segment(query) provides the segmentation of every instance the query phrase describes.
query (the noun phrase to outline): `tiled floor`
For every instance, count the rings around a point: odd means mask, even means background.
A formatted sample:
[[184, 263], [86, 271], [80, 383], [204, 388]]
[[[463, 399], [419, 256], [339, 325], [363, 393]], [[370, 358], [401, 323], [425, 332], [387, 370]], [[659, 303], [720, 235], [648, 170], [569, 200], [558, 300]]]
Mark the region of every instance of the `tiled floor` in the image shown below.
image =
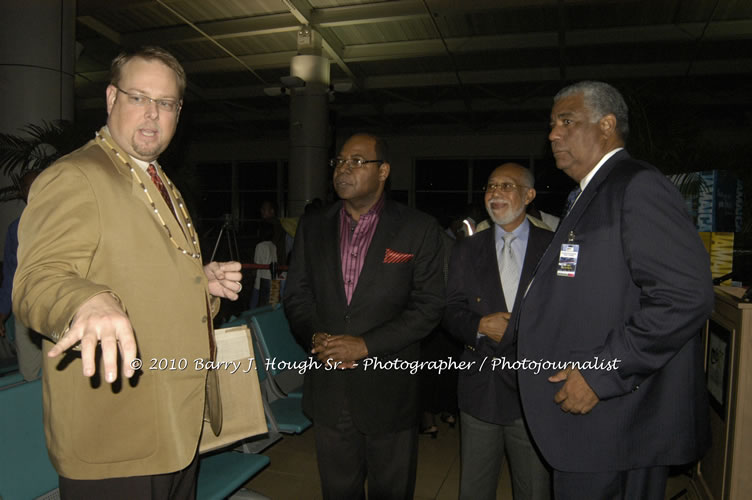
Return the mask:
[[[317, 500], [321, 499], [314, 444], [315, 427], [298, 436], [287, 436], [262, 453], [270, 457], [271, 464], [245, 486], [274, 500]], [[418, 467], [415, 500], [457, 500], [459, 481], [459, 428], [452, 428], [440, 421], [438, 438], [432, 439], [428, 436], [420, 436], [419, 443]], [[682, 500], [698, 500], [685, 475], [680, 475], [670, 477], [665, 499]], [[512, 500], [511, 487], [508, 470], [504, 466], [497, 491], [497, 500]], [[677, 496], [683, 489], [688, 491], [682, 496]]]

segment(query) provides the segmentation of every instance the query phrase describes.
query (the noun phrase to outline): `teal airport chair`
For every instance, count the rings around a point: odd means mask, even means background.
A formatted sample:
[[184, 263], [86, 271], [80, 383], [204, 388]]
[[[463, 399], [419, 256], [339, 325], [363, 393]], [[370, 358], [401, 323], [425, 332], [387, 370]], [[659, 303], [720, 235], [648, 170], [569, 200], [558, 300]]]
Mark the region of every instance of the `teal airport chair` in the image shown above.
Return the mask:
[[[58, 476], [49, 460], [45, 440], [42, 416], [42, 384], [41, 379], [0, 389], [0, 468], [0, 497], [4, 500], [48, 500], [59, 499]], [[271, 460], [265, 455], [225, 451], [200, 457], [197, 490], [197, 499], [202, 500], [217, 500], [227, 498], [267, 465]], [[263, 498], [246, 489], [233, 498]]]
[[4, 500], [59, 499], [58, 484], [58, 476], [49, 459], [45, 439], [42, 411], [42, 380], [36, 380], [5, 387], [0, 389], [0, 496]]
[[251, 327], [260, 347], [263, 357], [270, 360], [267, 371], [273, 382], [273, 387], [280, 389], [275, 391], [277, 396], [302, 397], [303, 374], [300, 369], [288, 368], [292, 365], [302, 366], [308, 361], [310, 357], [297, 342], [292, 333], [283, 308], [278, 304], [273, 310], [260, 312], [251, 317]]
[[197, 487], [197, 500], [221, 500], [227, 498], [266, 498], [248, 490], [238, 490], [257, 473], [271, 462], [268, 456], [262, 455], [232, 451], [227, 451], [200, 457]]

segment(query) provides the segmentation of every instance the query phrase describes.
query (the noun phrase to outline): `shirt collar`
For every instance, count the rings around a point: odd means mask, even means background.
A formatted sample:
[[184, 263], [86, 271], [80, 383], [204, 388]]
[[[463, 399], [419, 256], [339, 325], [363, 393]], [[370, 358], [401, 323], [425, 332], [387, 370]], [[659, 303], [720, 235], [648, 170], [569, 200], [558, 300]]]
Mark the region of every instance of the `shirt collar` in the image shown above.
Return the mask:
[[584, 191], [586, 187], [604, 163], [620, 150], [625, 149], [622, 147], [614, 149], [605, 154], [592, 170], [580, 181], [580, 188]]
[[[365, 214], [361, 215], [361, 218], [366, 217], [370, 217], [374, 215], [380, 215], [383, 209], [385, 202], [385, 196], [386, 195], [382, 194], [379, 199]], [[342, 211], [349, 219], [355, 221], [352, 217], [347, 211], [343, 202], [341, 209]]]
[[[516, 236], [515, 242], [527, 242], [530, 230], [530, 223], [526, 217], [520, 225], [511, 232], [513, 234]], [[498, 224], [494, 224], [495, 230], [495, 238], [497, 246], [499, 245], [503, 246], [503, 236], [508, 233]]]

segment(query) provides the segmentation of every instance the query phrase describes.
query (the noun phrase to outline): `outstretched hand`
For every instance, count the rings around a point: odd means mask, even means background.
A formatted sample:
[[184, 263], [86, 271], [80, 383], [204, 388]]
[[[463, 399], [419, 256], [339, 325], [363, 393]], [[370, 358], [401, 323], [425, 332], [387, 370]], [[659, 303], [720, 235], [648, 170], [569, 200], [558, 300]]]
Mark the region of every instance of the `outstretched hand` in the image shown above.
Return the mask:
[[104, 368], [104, 379], [111, 384], [117, 379], [118, 373], [117, 359], [119, 350], [122, 361], [122, 372], [124, 377], [131, 378], [138, 367], [134, 362], [137, 354], [137, 345], [130, 320], [115, 297], [109, 293], [101, 293], [92, 297], [82, 304], [72, 321], [70, 328], [58, 341], [48, 353], [48, 357], [56, 357], [80, 342], [83, 376], [92, 377], [96, 371], [96, 350], [97, 344], [101, 345]]

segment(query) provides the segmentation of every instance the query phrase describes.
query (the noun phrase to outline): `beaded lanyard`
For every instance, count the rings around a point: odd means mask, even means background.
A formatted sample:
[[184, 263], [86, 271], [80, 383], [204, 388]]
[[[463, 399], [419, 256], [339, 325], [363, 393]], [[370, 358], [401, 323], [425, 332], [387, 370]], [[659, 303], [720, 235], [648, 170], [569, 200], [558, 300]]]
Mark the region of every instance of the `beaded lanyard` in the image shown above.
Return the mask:
[[[170, 230], [162, 217], [149, 193], [147, 189], [128, 160], [125, 159], [107, 140], [107, 139], [98, 132], [96, 132], [96, 138], [110, 148], [117, 158], [121, 160], [130, 170], [131, 174], [138, 183], [145, 194], [154, 212], [160, 223], [167, 233], [169, 239], [177, 249], [184, 254], [196, 259], [201, 259], [201, 254], [184, 249], [175, 241]], [[174, 187], [169, 179], [165, 175], [164, 179], [172, 194], [185, 220], [189, 236], [195, 248], [199, 248], [198, 242], [196, 236], [190, 217], [186, 210], [182, 199], [179, 193]]]

